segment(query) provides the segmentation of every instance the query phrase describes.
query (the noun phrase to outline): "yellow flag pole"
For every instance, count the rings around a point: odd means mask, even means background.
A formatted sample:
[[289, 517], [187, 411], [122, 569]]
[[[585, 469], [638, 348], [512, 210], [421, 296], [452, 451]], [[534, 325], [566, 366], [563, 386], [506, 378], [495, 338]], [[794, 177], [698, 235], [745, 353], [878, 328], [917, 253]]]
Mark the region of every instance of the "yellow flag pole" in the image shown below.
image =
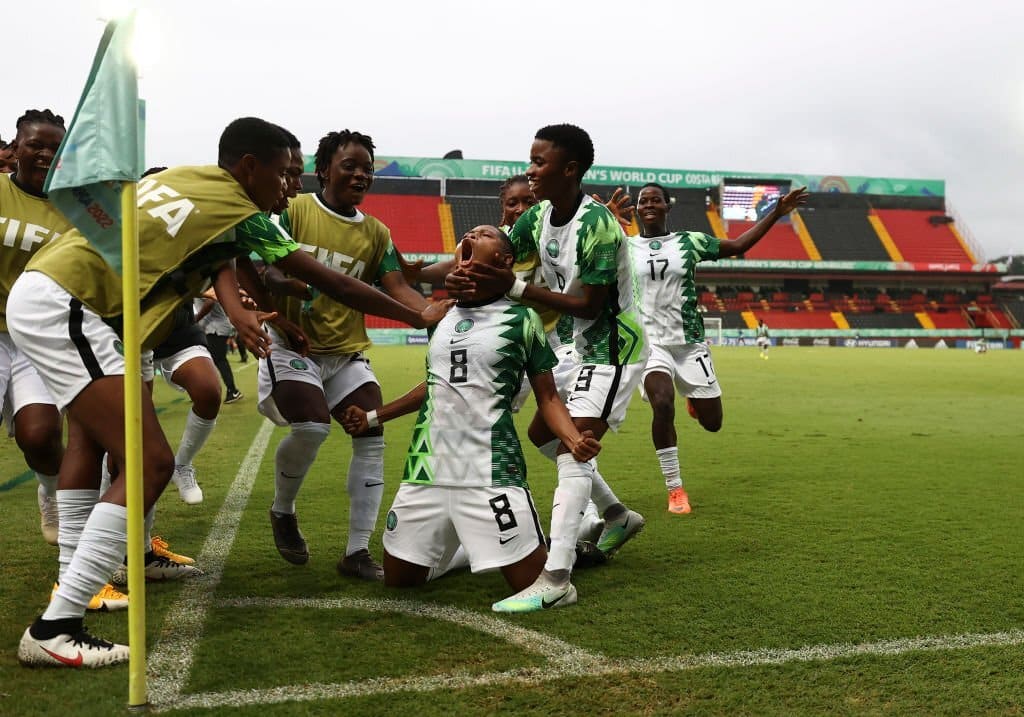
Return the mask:
[[127, 522], [127, 546], [129, 601], [129, 708], [142, 708], [148, 704], [146, 677], [146, 627], [144, 560], [144, 532], [141, 405], [142, 400], [140, 323], [138, 222], [137, 211], [137, 185], [133, 182], [123, 182], [121, 197], [122, 233], [123, 338], [125, 367], [124, 385], [125, 417], [125, 467]]

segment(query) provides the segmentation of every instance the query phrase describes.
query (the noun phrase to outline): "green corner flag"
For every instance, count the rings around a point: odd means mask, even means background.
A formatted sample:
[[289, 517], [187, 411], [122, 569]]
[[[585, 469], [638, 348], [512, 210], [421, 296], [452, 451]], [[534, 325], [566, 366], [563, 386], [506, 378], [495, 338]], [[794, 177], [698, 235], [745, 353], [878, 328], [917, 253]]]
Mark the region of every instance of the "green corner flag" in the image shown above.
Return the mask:
[[122, 182], [137, 182], [143, 170], [143, 139], [144, 105], [139, 101], [136, 65], [131, 53], [135, 17], [134, 12], [123, 19], [110, 21], [106, 27], [73, 119], [51, 168], [44, 188], [52, 204], [93, 244], [103, 257], [117, 272], [121, 274], [121, 202]]

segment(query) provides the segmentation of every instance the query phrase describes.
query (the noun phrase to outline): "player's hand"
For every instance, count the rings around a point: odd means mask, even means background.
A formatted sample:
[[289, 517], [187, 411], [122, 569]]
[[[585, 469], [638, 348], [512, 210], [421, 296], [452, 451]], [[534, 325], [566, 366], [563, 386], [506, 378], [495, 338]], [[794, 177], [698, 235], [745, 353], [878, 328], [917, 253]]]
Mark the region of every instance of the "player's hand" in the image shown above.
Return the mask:
[[365, 411], [357, 406], [349, 406], [345, 410], [341, 418], [341, 423], [346, 433], [355, 436], [365, 433], [369, 428]]
[[806, 203], [808, 196], [807, 188], [804, 186], [791, 191], [779, 200], [776, 206], [775, 211], [777, 216], [781, 217], [788, 214], [798, 207]]
[[512, 270], [478, 262], [472, 262], [466, 270], [466, 276], [476, 285], [473, 293], [475, 298], [500, 296], [506, 293], [511, 289], [516, 277]]
[[624, 230], [630, 228], [632, 223], [634, 208], [630, 195], [626, 193], [624, 189], [620, 187], [615, 189], [611, 197], [608, 202], [603, 202], [602, 198], [597, 194], [593, 194], [592, 198], [599, 202], [603, 203], [615, 217]]
[[302, 329], [298, 325], [286, 318], [279, 316], [269, 322], [287, 339], [290, 349], [302, 356], [307, 356], [309, 351], [309, 343], [308, 338]]
[[468, 276], [467, 269], [460, 266], [445, 276], [445, 288], [451, 297], [457, 300], [470, 300], [474, 294], [476, 286], [474, 281]]
[[569, 447], [575, 460], [579, 462], [585, 462], [597, 456], [601, 449], [601, 444], [594, 436], [592, 430], [583, 430], [579, 438]]
[[425, 327], [433, 326], [441, 320], [455, 303], [455, 299], [446, 299], [438, 301], [430, 302], [423, 310], [420, 315], [424, 323]]
[[258, 311], [259, 307], [254, 299], [243, 289], [239, 287], [239, 297], [243, 307], [250, 311]]
[[247, 348], [258, 358], [265, 358], [270, 354], [272, 341], [270, 335], [261, 327], [264, 322], [271, 321], [277, 317], [277, 312], [269, 313], [261, 312], [243, 311], [239, 317], [229, 317], [237, 332], [237, 339], [243, 341]]

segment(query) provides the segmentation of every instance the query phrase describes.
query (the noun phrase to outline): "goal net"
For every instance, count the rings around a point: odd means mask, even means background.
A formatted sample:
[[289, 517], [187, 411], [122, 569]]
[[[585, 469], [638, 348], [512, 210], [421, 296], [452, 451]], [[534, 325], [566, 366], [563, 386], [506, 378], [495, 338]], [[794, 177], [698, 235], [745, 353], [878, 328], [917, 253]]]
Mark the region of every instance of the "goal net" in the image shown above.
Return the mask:
[[724, 344], [723, 337], [723, 333], [722, 318], [718, 317], [705, 317], [703, 319], [706, 337], [706, 341], [710, 344], [720, 346]]

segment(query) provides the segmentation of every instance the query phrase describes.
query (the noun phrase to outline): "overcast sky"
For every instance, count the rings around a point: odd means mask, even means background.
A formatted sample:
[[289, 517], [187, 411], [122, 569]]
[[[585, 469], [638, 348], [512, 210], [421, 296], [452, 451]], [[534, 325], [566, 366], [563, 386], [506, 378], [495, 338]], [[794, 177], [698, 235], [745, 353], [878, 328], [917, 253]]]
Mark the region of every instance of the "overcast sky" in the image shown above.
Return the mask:
[[[213, 163], [219, 134], [226, 122], [243, 115], [259, 115], [292, 129], [310, 154], [322, 133], [347, 127], [372, 134], [381, 155], [432, 157], [459, 147], [467, 159], [525, 160], [534, 131], [544, 124], [568, 121], [586, 128], [595, 141], [597, 164], [729, 171], [945, 179], [948, 199], [989, 258], [1024, 251], [1024, 3], [1019, 0], [748, 2], [521, 0], [512, 4], [483, 0], [275, 0], [142, 1], [141, 33], [149, 39], [140, 92], [147, 101], [147, 164]], [[15, 119], [27, 108], [50, 107], [70, 120], [103, 28], [99, 18], [129, 4], [127, 0], [3, 1], [5, 63], [0, 98], [0, 135], [9, 140]]]

